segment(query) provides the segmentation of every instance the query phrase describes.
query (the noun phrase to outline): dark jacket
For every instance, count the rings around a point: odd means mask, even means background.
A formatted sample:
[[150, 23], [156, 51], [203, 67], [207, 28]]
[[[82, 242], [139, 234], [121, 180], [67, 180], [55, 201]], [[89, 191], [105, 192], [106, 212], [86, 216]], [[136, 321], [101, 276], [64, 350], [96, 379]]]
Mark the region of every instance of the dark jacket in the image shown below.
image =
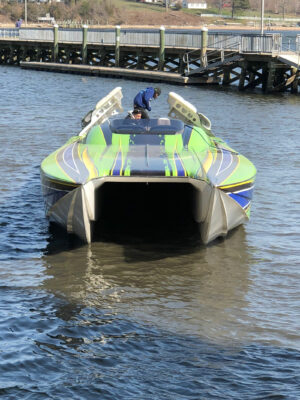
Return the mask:
[[153, 99], [154, 93], [154, 88], [150, 87], [143, 90], [142, 90], [135, 96], [134, 101], [134, 106], [137, 107], [151, 111], [151, 107], [149, 102]]

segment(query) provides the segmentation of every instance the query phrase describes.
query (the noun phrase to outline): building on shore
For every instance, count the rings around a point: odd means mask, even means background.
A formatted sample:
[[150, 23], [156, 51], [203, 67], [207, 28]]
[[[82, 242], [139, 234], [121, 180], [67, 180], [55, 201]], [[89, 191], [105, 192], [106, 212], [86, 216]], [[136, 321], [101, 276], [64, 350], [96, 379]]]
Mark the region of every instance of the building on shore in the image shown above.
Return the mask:
[[199, 0], [183, 0], [182, 2], [182, 6], [183, 8], [194, 9], [207, 9], [207, 3]]

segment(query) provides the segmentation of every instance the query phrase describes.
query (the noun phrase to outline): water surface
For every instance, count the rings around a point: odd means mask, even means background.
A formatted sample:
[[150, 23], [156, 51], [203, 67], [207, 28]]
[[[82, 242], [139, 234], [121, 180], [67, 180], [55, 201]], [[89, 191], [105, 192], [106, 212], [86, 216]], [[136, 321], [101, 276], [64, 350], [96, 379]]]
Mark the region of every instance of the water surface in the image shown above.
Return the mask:
[[175, 91], [191, 102], [212, 120], [214, 132], [256, 164], [258, 172], [250, 223], [235, 230], [225, 240], [220, 239], [207, 246], [202, 246], [197, 232], [187, 227], [179, 232], [150, 228], [137, 232], [121, 224], [109, 226], [105, 235], [89, 246], [49, 225], [45, 217], [40, 188], [39, 167], [41, 160], [80, 130], [80, 118], [95, 105], [98, 100], [116, 86], [123, 87], [125, 112], [131, 108], [132, 98], [143, 85], [139, 82], [30, 71], [2, 66], [0, 70], [1, 89], [0, 146], [0, 397], [8, 399], [298, 399], [300, 391], [299, 279], [300, 249], [299, 151], [300, 107], [299, 96], [290, 94], [264, 95], [258, 92], [240, 93], [234, 89], [184, 87], [161, 84], [162, 94], [153, 104], [152, 117], [167, 116], [167, 92]]

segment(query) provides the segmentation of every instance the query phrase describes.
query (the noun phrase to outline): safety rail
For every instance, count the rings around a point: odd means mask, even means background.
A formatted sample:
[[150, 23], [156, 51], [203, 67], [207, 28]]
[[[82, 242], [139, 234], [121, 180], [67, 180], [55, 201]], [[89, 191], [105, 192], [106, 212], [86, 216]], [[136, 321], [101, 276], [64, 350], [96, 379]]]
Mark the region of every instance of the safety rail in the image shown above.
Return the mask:
[[120, 44], [125, 45], [135, 45], [139, 44], [147, 46], [159, 46], [160, 42], [160, 32], [158, 29], [154, 30], [131, 30], [127, 29], [125, 30], [121, 29], [120, 34]]
[[[240, 40], [235, 37], [236, 40], [234, 42], [230, 37], [230, 41], [228, 41], [229, 38], [222, 35], [222, 39], [217, 42], [212, 43], [216, 47], [211, 48], [212, 44], [208, 38], [208, 50], [206, 50], [204, 54], [201, 54], [201, 49], [193, 50], [189, 52], [184, 54], [183, 61], [186, 65], [187, 71], [188, 74], [190, 71], [190, 63], [200, 61], [201, 67], [207, 67], [217, 62], [223, 62], [233, 56], [240, 52]], [[192, 57], [195, 55], [197, 57]]]
[[113, 29], [102, 30], [94, 29], [88, 29], [87, 36], [87, 42], [92, 44], [96, 44], [96, 43], [112, 45], [115, 43], [115, 30]]
[[[220, 40], [216, 42], [214, 40], [213, 44], [210, 40], [210, 35], [208, 35], [208, 39], [207, 48], [212, 49], [214, 49], [211, 51], [228, 50], [235, 49], [239, 48], [240, 42], [239, 37], [237, 37], [235, 41], [230, 40], [229, 44], [228, 41], [228, 37], [223, 38]], [[184, 58], [190, 55], [198, 52], [198, 54], [200, 49], [201, 51], [201, 46], [197, 49], [192, 50], [187, 53], [185, 53]], [[188, 61], [184, 59], [185, 62]]]
[[223, 35], [225, 34], [208, 34], [208, 42], [207, 46], [208, 48], [221, 49], [228, 50], [232, 49], [236, 49], [237, 45], [241, 42], [241, 35], [231, 34]]
[[65, 28], [63, 29], [59, 29], [58, 32], [58, 41], [61, 42], [81, 43], [82, 43], [83, 39], [83, 30], [81, 29], [77, 29]]
[[279, 54], [298, 54], [300, 52], [300, 48], [295, 47], [295, 50], [290, 48], [292, 47], [288, 44], [280, 46], [280, 49], [274, 50], [272, 53], [273, 56], [277, 56]]
[[[225, 53], [225, 51], [224, 49], [218, 50], [210, 50], [206, 52], [205, 59], [207, 65], [212, 64], [218, 61], [225, 61], [225, 60], [230, 58], [239, 52], [239, 44], [237, 44], [236, 49], [236, 51], [230, 51]], [[215, 57], [212, 56], [216, 55], [215, 56]]]
[[19, 29], [17, 28], [6, 28], [4, 29], [0, 29], [0, 38], [19, 38]]
[[[214, 49], [235, 50], [237, 46], [236, 43], [240, 43], [240, 49], [241, 53], [271, 53], [280, 51], [282, 44], [282, 38], [281, 34], [266, 34], [262, 35], [256, 34], [232, 34], [214, 33], [208, 32], [207, 43], [207, 48]], [[164, 47], [180, 47], [193, 50], [201, 48], [202, 34], [200, 29], [196, 30], [182, 30], [178, 31], [170, 29], [164, 31]], [[161, 46], [161, 34], [160, 29], [120, 29], [120, 45], [128, 45]], [[22, 40], [50, 41], [54, 40], [54, 27], [42, 28], [29, 28], [25, 27], [20, 29], [0, 29], [0, 37], [18, 38]], [[88, 44], [97, 44], [116, 45], [116, 30], [113, 28], [100, 29], [92, 28], [88, 28], [86, 40]], [[58, 27], [58, 42], [82, 43], [84, 37], [83, 28], [66, 28]], [[300, 48], [300, 35], [298, 35], [296, 41], [292, 47]]]
[[281, 50], [282, 46], [282, 34], [266, 34], [262, 35], [256, 34], [243, 34], [241, 37], [241, 53], [271, 53], [276, 52]]
[[53, 28], [21, 28], [19, 31], [19, 36], [20, 40], [30, 40], [35, 41], [33, 40], [40, 41], [53, 41], [54, 39], [54, 35]]
[[272, 54], [273, 57], [276, 57], [281, 61], [290, 66], [295, 68], [300, 69], [300, 49], [299, 42], [300, 34], [299, 36], [298, 34], [299, 38], [297, 36], [296, 43], [296, 50], [291, 50], [290, 44], [284, 45], [281, 47], [280, 51], [274, 52]]
[[[160, 46], [160, 29], [120, 29], [120, 45], [135, 45]], [[201, 30], [189, 30], [177, 32], [171, 29], [165, 30], [164, 39], [166, 47], [180, 47], [190, 49], [196, 49], [201, 47]], [[19, 30], [15, 30], [22, 40], [50, 41], [54, 40], [54, 27], [40, 28], [30, 28], [24, 27]], [[87, 43], [94, 44], [98, 43], [101, 44], [114, 45], [116, 42], [116, 33], [114, 28], [97, 29], [95, 28], [88, 28], [87, 33]], [[231, 48], [234, 43], [240, 39], [240, 35], [215, 33], [208, 33], [208, 46], [212, 48]], [[78, 28], [58, 27], [58, 42], [72, 42], [77, 43], [83, 41], [83, 28]]]

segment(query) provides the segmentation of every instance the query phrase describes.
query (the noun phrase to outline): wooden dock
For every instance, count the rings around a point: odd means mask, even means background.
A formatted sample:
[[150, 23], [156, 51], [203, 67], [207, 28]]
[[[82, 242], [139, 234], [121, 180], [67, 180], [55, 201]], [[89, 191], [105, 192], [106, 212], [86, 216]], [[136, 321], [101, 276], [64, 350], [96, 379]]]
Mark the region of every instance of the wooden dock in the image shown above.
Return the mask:
[[187, 85], [216, 84], [220, 82], [220, 79], [216, 77], [190, 77], [181, 75], [178, 73], [174, 73], [159, 71], [153, 71], [133, 69], [128, 69], [112, 67], [104, 67], [84, 65], [66, 64], [47, 62], [31, 62], [21, 61], [20, 64], [21, 68], [28, 69], [48, 71], [54, 72], [69, 73], [98, 76], [106, 76], [127, 79], [157, 82], [173, 83], [174, 84]]
[[280, 34], [271, 34], [261, 35], [217, 34], [209, 33], [207, 29], [188, 31], [183, 29], [178, 31], [159, 29], [122, 29], [118, 26], [114, 29], [90, 29], [84, 25], [81, 29], [66, 29], [55, 26], [51, 28], [32, 28], [0, 30], [0, 64], [19, 65], [23, 68], [50, 71], [115, 77], [119, 78], [187, 85], [220, 84], [224, 86], [234, 84], [242, 91], [250, 89], [260, 88], [266, 93], [282, 91], [298, 93], [300, 82], [300, 34], [296, 40], [293, 51], [285, 51], [282, 45], [282, 38]]
[[226, 55], [218, 54], [214, 51], [213, 59], [211, 61], [208, 50], [205, 64], [193, 69], [186, 73], [189, 77], [211, 77], [220, 78], [220, 85], [227, 86], [236, 83], [240, 91], [244, 91], [250, 89], [260, 88], [265, 93], [270, 93], [288, 91], [294, 94], [299, 93], [300, 79], [300, 74], [298, 56], [289, 54], [249, 53], [239, 53]]

